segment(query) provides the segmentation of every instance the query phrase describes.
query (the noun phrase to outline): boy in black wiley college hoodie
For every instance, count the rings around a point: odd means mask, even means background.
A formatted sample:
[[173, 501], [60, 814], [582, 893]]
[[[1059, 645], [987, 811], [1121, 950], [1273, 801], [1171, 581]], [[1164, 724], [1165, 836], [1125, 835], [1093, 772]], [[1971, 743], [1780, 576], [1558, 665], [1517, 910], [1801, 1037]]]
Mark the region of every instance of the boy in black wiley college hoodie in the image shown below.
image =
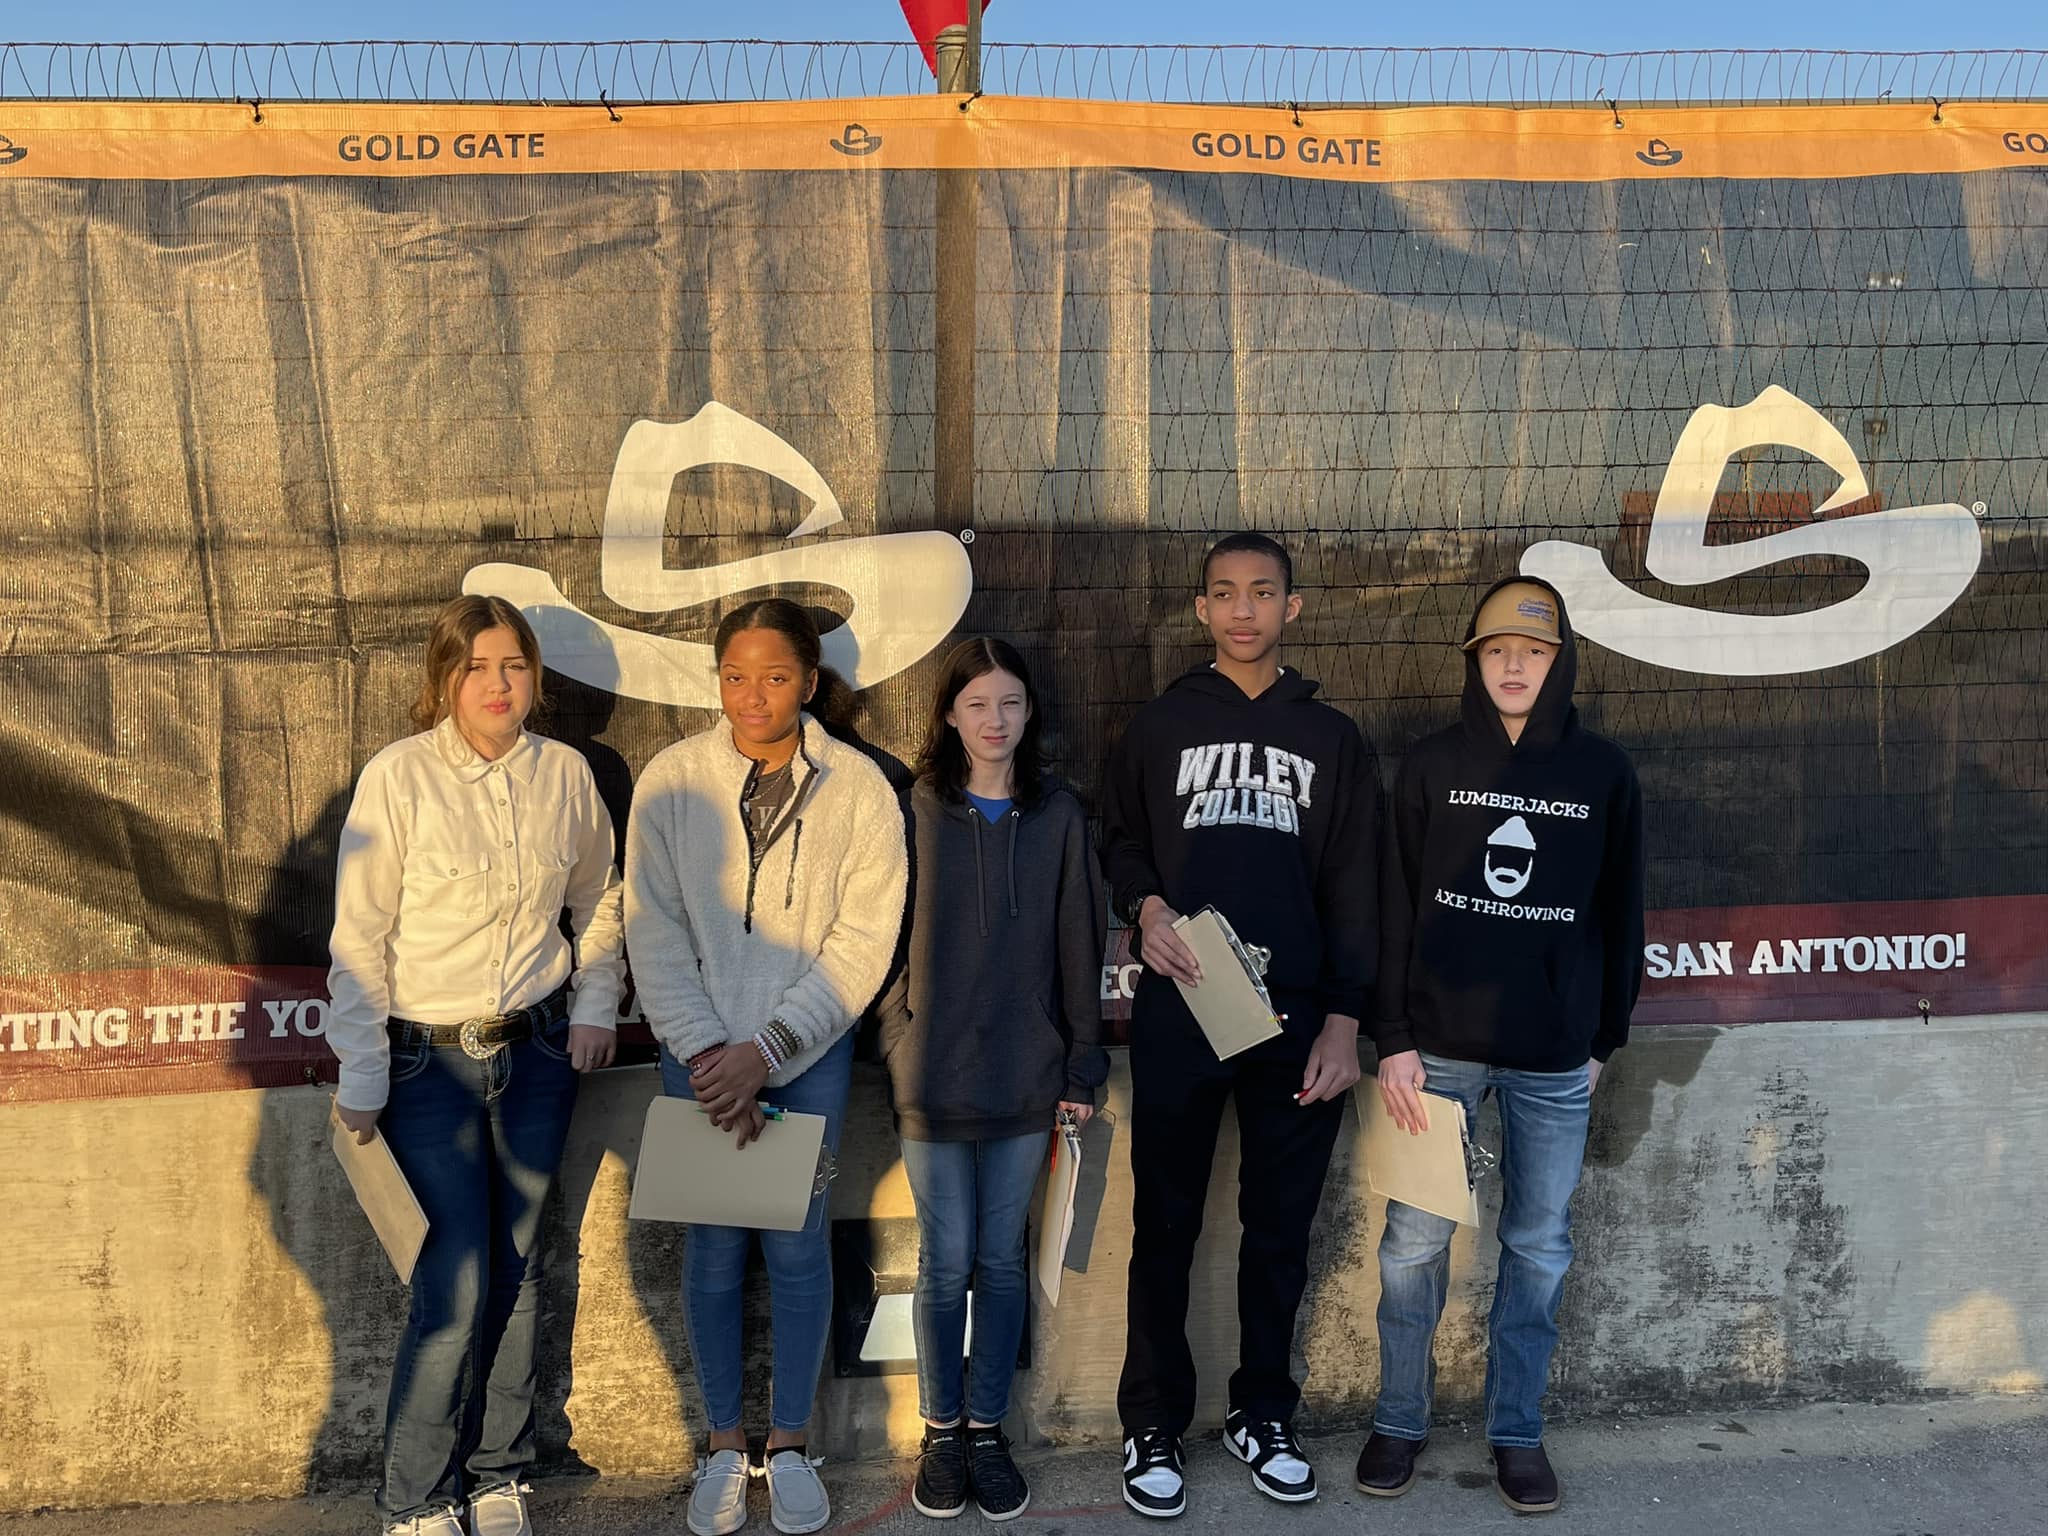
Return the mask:
[[[1190, 1277], [1225, 1100], [1234, 1100], [1240, 1132], [1239, 1367], [1230, 1379], [1225, 1443], [1251, 1466], [1254, 1487], [1287, 1503], [1314, 1499], [1317, 1483], [1290, 1424], [1300, 1394], [1290, 1370], [1296, 1312], [1306, 1283], [1308, 1239], [1349, 1087], [1358, 1080], [1357, 1031], [1371, 987], [1376, 936], [1378, 782], [1371, 755], [1350, 718], [1313, 697], [1318, 686], [1279, 664], [1281, 633], [1300, 611], [1288, 553], [1272, 539], [1246, 532], [1221, 539], [1206, 555], [1195, 610], [1215, 641], [1215, 658], [1181, 677], [1133, 718], [1113, 756], [1103, 798], [1102, 860], [1117, 909], [1138, 931], [1135, 947], [1144, 964], [1131, 1013], [1133, 1224], [1125, 1363], [1119, 1390], [1126, 1503], [1142, 1514], [1169, 1518], [1185, 1510], [1182, 1443], [1196, 1407], [1196, 1372], [1185, 1329]], [[1174, 983], [1201, 984], [1199, 968], [1172, 923], [1214, 905], [1246, 944], [1272, 950], [1266, 981], [1284, 1033], [1226, 1061], [1219, 1060]]]
[[[1425, 1124], [1425, 1091], [1461, 1100], [1469, 1122], [1489, 1092], [1501, 1108], [1503, 1200], [1498, 1277], [1490, 1316], [1485, 1425], [1501, 1499], [1522, 1514], [1558, 1508], [1559, 1486], [1541, 1445], [1541, 1414], [1570, 1248], [1568, 1208], [1581, 1171], [1591, 1093], [1610, 1054], [1625, 1042], [1640, 982], [1643, 941], [1643, 822], [1641, 792], [1627, 752], [1581, 726], [1573, 702], [1577, 648], [1561, 598], [1549, 585], [1515, 577], [1489, 589], [1467, 631], [1461, 723], [1419, 741], [1402, 762], [1387, 829], [1375, 1033], [1379, 1090], [1390, 1114], [1413, 1133]], [[1452, 1221], [1390, 1200], [1380, 1253], [1381, 1390], [1356, 1477], [1362, 1492], [1389, 1498], [1408, 1491], [1429, 1428], [1434, 1332], [1445, 1300]]]

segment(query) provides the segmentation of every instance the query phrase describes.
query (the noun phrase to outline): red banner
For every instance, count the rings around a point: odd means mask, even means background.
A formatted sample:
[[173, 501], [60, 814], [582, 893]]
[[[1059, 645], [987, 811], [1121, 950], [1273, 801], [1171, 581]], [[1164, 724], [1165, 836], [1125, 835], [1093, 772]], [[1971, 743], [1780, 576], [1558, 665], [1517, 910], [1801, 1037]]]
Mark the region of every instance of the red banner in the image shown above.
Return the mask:
[[[2048, 928], [2048, 897], [2021, 896], [1952, 900], [1772, 906], [1654, 911], [1648, 914], [1644, 987], [1634, 1015], [1635, 1025], [1718, 1024], [1911, 1016], [1924, 998], [1931, 1014], [1951, 1015], [2048, 1009], [2048, 949], [2039, 938]], [[1129, 949], [1129, 930], [1113, 930], [1102, 984], [1105, 1017], [1125, 1021], [1140, 969]]]

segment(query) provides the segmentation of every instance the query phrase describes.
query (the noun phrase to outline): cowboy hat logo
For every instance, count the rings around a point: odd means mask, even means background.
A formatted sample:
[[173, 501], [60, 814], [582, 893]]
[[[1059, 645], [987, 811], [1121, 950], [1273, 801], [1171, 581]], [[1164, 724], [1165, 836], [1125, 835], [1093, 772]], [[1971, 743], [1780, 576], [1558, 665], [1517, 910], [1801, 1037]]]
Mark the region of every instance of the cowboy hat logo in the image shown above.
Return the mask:
[[880, 136], [871, 134], [860, 123], [849, 123], [844, 130], [843, 137], [830, 140], [831, 147], [843, 154], [850, 156], [862, 156], [874, 153], [882, 147], [883, 140]]
[[[622, 608], [659, 615], [771, 586], [801, 584], [831, 586], [852, 600], [847, 621], [822, 636], [823, 661], [856, 689], [865, 689], [913, 665], [946, 638], [964, 611], [972, 588], [972, 566], [961, 542], [945, 532], [929, 531], [813, 540], [846, 517], [835, 495], [809, 459], [768, 428], [713, 400], [683, 423], [636, 420], [621, 443], [610, 483], [600, 551], [600, 583], [607, 598]], [[467, 572], [463, 592], [502, 596], [520, 608], [534, 628], [550, 669], [617, 694], [664, 704], [718, 709], [713, 646], [609, 624], [573, 604], [546, 572], [522, 565], [489, 562]], [[700, 569], [675, 569], [663, 564], [663, 537], [672, 482], [682, 471], [717, 462], [745, 465], [778, 478], [812, 501], [812, 510], [772, 553]]]
[[[1971, 510], [1955, 503], [1888, 508], [1831, 519], [1825, 514], [1868, 497], [1869, 483], [1848, 441], [1819, 411], [1775, 384], [1744, 406], [1703, 405], [1694, 412], [1676, 443], [1655, 503], [1643, 562], [1655, 579], [1676, 586], [1699, 586], [1739, 577], [1781, 562], [1828, 554], [1861, 563], [1869, 578], [1856, 594], [1820, 610], [1786, 614], [1747, 614], [1692, 607], [1646, 596], [1612, 576], [1598, 550], [1556, 539], [1531, 545], [1519, 563], [1522, 574], [1547, 581], [1564, 596], [1577, 633], [1638, 660], [1676, 670], [1727, 676], [1788, 675], [1842, 665], [1885, 650], [1931, 624], [1966, 591], [1982, 559], [1982, 538]], [[1802, 526], [1735, 543], [1707, 543], [1710, 512], [1725, 467], [1740, 450], [1761, 445], [1786, 445], [1817, 457], [1839, 476], [1839, 487]]]

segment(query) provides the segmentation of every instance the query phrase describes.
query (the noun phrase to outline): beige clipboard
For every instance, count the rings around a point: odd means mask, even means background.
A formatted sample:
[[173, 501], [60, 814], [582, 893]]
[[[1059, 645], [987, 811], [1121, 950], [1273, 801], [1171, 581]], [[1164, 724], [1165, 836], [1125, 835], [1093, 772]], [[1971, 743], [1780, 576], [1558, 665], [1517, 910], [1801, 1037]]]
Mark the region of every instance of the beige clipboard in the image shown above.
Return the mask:
[[381, 1132], [364, 1145], [330, 1108], [331, 1144], [353, 1191], [401, 1282], [409, 1284], [430, 1224]]
[[1365, 1134], [1365, 1158], [1369, 1186], [1374, 1193], [1463, 1224], [1479, 1225], [1478, 1201], [1467, 1158], [1468, 1131], [1462, 1101], [1424, 1090], [1421, 1094], [1427, 1129], [1413, 1136], [1388, 1113], [1375, 1078], [1362, 1079], [1353, 1091]]
[[1060, 1125], [1053, 1136], [1053, 1156], [1047, 1179], [1039, 1226], [1039, 1247], [1036, 1276], [1049, 1304], [1057, 1306], [1066, 1257], [1075, 1222], [1075, 1202], [1081, 1170], [1082, 1152], [1078, 1126]]
[[720, 1129], [694, 1100], [660, 1094], [649, 1102], [628, 1213], [631, 1219], [790, 1231], [804, 1228], [819, 1179], [826, 1121], [821, 1115], [786, 1110], [767, 1122], [760, 1137], [742, 1149], [733, 1133]]
[[1178, 919], [1174, 925], [1177, 934], [1196, 957], [1203, 979], [1196, 987], [1177, 980], [1175, 984], [1220, 1061], [1282, 1034], [1282, 1025], [1259, 978], [1248, 967], [1238, 940], [1225, 919], [1210, 906]]

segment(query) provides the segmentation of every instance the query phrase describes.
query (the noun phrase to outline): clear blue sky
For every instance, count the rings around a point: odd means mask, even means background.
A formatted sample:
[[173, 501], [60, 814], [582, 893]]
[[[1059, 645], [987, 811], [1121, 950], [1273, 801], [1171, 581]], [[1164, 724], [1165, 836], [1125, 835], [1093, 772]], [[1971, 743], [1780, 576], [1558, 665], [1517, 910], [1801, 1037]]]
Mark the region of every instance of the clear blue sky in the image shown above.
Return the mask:
[[[1464, 4], [1374, 5], [1365, 0], [1312, 0], [1292, 5], [1210, 0], [994, 0], [986, 24], [990, 39], [1007, 41], [1316, 43], [1353, 46], [1518, 45], [1603, 50], [1711, 47], [1911, 50], [2048, 46], [2048, 5], [2042, 0], [1858, 0], [1590, 0], [1537, 6], [1525, 0], [1467, 0]], [[19, 0], [0, 8], [0, 41], [268, 41], [288, 39], [604, 40], [626, 38], [896, 39], [907, 31], [894, 0], [772, 0], [750, 5], [684, 0], [662, 5], [615, 0], [541, 4], [531, 0], [463, 0], [442, 4], [379, 0], [328, 4], [246, 0], [174, 0], [170, 3], [63, 3]]]

